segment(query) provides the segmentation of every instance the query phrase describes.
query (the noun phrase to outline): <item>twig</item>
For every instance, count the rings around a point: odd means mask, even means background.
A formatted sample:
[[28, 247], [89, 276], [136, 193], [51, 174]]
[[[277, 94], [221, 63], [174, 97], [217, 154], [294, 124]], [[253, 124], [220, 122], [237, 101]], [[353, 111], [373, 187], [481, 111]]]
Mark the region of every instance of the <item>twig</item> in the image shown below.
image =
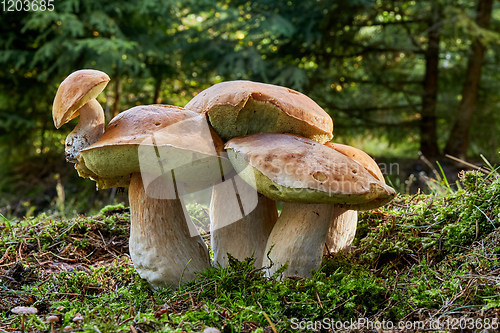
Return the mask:
[[129, 321], [133, 320], [135, 318], [133, 317], [129, 317], [131, 318], [126, 319], [121, 322], [117, 324], [118, 327], [128, 322]]
[[334, 308], [325, 313], [323, 316], [326, 317], [326, 315], [332, 312], [345, 304], [350, 300], [348, 298], [347, 300], [340, 304]]
[[9, 252], [11, 248], [11, 246], [9, 246], [9, 247], [6, 251], [2, 257], [1, 259], [0, 257], [0, 264], [2, 264], [8, 257]]
[[49, 252], [49, 253], [58, 258], [63, 260], [70, 261], [77, 261], [77, 259], [64, 258], [64, 257], [59, 256], [52, 252]]
[[277, 333], [277, 331], [274, 325], [267, 314], [263, 311], [262, 312], [263, 314], [266, 319], [270, 325], [273, 332], [276, 333]]
[[449, 158], [457, 162], [458, 162], [482, 172], [483, 172], [489, 175], [491, 172], [487, 170], [484, 167], [475, 165], [458, 158], [447, 154], [445, 154], [445, 157]]
[[316, 296], [320, 305], [320, 307], [324, 310], [321, 300], [319, 296], [318, 292], [316, 292]]
[[466, 255], [461, 255], [461, 256], [450, 259], [442, 263], [445, 264], [452, 261], [465, 257], [472, 255], [470, 254], [464, 254]]

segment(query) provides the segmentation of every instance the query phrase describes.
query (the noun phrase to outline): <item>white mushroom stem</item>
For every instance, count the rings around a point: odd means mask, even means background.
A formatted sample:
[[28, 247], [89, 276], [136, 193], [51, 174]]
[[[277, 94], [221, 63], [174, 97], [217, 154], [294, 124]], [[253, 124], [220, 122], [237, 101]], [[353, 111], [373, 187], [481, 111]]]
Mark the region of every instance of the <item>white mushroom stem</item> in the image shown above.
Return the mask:
[[[282, 211], [269, 237], [264, 255], [263, 266], [270, 266], [269, 257], [273, 265], [267, 270], [267, 274], [271, 275], [277, 270], [288, 262], [288, 267], [282, 274], [286, 276], [311, 277], [311, 270], [316, 270], [320, 267], [323, 255], [323, 249], [334, 211], [334, 205], [330, 204], [309, 204], [285, 203]], [[269, 256], [266, 255], [271, 250]]]
[[342, 251], [349, 252], [356, 233], [357, 223], [357, 210], [348, 210], [336, 205], [334, 208], [334, 212], [326, 240], [324, 252], [325, 255], [335, 253]]
[[255, 268], [261, 268], [268, 238], [278, 217], [276, 202], [258, 193], [237, 175], [232, 178], [218, 184], [213, 187], [210, 209], [211, 233], [211, 245], [214, 256], [214, 263], [219, 264], [224, 267], [228, 264], [228, 252], [235, 258], [241, 261], [253, 256], [255, 260]]
[[65, 146], [66, 159], [68, 162], [77, 163], [77, 158], [81, 150], [91, 145], [100, 139], [104, 132], [104, 125], [105, 119], [103, 110], [99, 102], [95, 99], [92, 99], [79, 109], [80, 118], [78, 123], [74, 130], [66, 137]]
[[[154, 288], [163, 287], [176, 287], [187, 280], [195, 278], [195, 273], [210, 267], [210, 258], [207, 248], [199, 234], [192, 237], [189, 230], [196, 230], [192, 221], [184, 210], [184, 203], [177, 194], [177, 199], [152, 199], [146, 193], [140, 173], [133, 173], [131, 179], [129, 190], [129, 197], [131, 213], [131, 226], [129, 246], [130, 254], [136, 270], [142, 278], [146, 279]], [[172, 182], [167, 181], [162, 184], [160, 177], [153, 185], [160, 189], [166, 184]]]

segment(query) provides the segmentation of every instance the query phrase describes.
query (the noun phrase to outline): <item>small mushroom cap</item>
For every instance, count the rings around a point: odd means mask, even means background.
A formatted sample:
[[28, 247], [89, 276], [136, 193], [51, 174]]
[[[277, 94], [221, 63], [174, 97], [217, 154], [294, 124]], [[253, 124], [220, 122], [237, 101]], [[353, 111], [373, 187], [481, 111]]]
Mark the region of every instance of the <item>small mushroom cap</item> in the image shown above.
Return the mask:
[[75, 315], [73, 319], [74, 322], [80, 322], [84, 320], [84, 317], [79, 313], [75, 314]]
[[206, 327], [203, 332], [204, 333], [221, 333], [219, 329], [211, 327]]
[[300, 135], [324, 143], [332, 139], [333, 123], [331, 118], [320, 106], [307, 96], [294, 90], [279, 86], [248, 81], [229, 81], [217, 84], [199, 93], [184, 108], [201, 113], [208, 113], [211, 124], [222, 139], [226, 141], [235, 137], [264, 132], [289, 133]]
[[65, 326], [63, 330], [64, 332], [68, 332], [73, 330], [73, 327], [71, 326]]
[[148, 105], [135, 107], [121, 113], [110, 122], [103, 136], [96, 143], [80, 151], [79, 162], [76, 167], [80, 176], [95, 179], [99, 189], [114, 187], [128, 187], [132, 173], [143, 172], [158, 176], [163, 172], [165, 177], [171, 177], [171, 170], [175, 170], [175, 181], [186, 183], [186, 190], [196, 190], [208, 186], [210, 182], [215, 182], [221, 178], [221, 168], [223, 173], [231, 171], [232, 167], [223, 150], [223, 142], [208, 124], [205, 116], [173, 106], [163, 105]]
[[47, 322], [52, 323], [57, 322], [59, 321], [59, 317], [55, 315], [50, 315], [52, 316], [49, 316], [46, 318]]
[[370, 209], [378, 207], [392, 200], [395, 195], [395, 191], [376, 178], [362, 166], [343, 154], [322, 144], [309, 139], [289, 134], [260, 133], [246, 137], [234, 138], [226, 144], [228, 155], [235, 169], [242, 178], [259, 192], [274, 200], [302, 203], [330, 203], [340, 205], [344, 205], [350, 209]]
[[12, 313], [19, 314], [35, 314], [39, 311], [37, 309], [33, 307], [29, 307], [19, 306], [20, 307], [15, 307], [12, 309], [11, 310]]
[[56, 128], [59, 128], [64, 124], [68, 122], [79, 115], [78, 110], [90, 100], [98, 96], [106, 86], [110, 79], [108, 75], [98, 70], [90, 70], [79, 70], [72, 73], [60, 84], [53, 103], [53, 119]]
[[384, 177], [378, 165], [368, 154], [361, 150], [357, 148], [350, 146], [342, 144], [330, 142], [327, 142], [325, 145], [332, 148], [341, 153], [347, 156], [360, 164], [364, 167], [376, 178], [381, 181], [385, 183]]

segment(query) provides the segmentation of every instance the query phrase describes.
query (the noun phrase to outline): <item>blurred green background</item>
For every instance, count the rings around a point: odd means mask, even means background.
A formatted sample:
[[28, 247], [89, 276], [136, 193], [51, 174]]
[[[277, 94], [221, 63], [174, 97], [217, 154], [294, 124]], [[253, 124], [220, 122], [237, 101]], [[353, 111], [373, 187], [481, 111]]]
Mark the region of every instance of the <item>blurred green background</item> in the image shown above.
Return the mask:
[[425, 177], [436, 177], [429, 165], [436, 167], [435, 161], [441, 161], [447, 177], [453, 180], [462, 165], [452, 165], [445, 153], [481, 165], [481, 155], [494, 165], [499, 161], [500, 135], [499, 63], [500, 51], [500, 4], [491, 0], [436, 0], [400, 1], [372, 0], [277, 0], [243, 1], [192, 0], [100, 1], [60, 0], [51, 2], [55, 10], [19, 11], [21, 1], [10, 0], [0, 5], [0, 213], [8, 217], [31, 215], [42, 211], [70, 215], [93, 212], [105, 204], [126, 200], [126, 190], [108, 190], [96, 193], [93, 181], [79, 179], [72, 165], [64, 161], [64, 138], [76, 126], [77, 118], [57, 131], [52, 123], [51, 106], [59, 83], [74, 70], [85, 68], [99, 69], [111, 76], [111, 82], [98, 98], [105, 109], [107, 121], [120, 112], [136, 105], [158, 103], [183, 106], [197, 93], [217, 82], [240, 79], [271, 83], [289, 87], [309, 95], [333, 117], [335, 126], [334, 141], [349, 144], [364, 150], [385, 166], [388, 179], [401, 192], [410, 193], [425, 185]]

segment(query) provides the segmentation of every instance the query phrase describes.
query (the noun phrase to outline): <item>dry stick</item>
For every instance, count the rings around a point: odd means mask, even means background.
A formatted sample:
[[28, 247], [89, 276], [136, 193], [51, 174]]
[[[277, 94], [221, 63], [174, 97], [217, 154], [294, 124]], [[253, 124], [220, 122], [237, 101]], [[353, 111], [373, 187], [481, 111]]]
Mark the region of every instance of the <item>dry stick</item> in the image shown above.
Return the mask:
[[191, 302], [193, 309], [195, 306], [195, 305], [191, 292], [189, 292], [189, 294]]
[[8, 257], [11, 247], [10, 245], [9, 247], [4, 254], [0, 259], [0, 264], [2, 264]]
[[23, 261], [22, 252], [22, 247], [23, 243], [21, 241], [19, 244], [19, 249], [18, 249], [20, 261]]
[[0, 267], [11, 266], [16, 264], [16, 262], [11, 262], [13, 263], [9, 263], [1, 265], [0, 266]]
[[319, 296], [318, 292], [316, 292], [316, 296], [318, 300], [320, 307], [324, 310], [321, 300]]
[[447, 154], [445, 154], [445, 157], [449, 158], [455, 161], [463, 164], [472, 168], [478, 169], [476, 170], [479, 171], [484, 172], [488, 174], [492, 173], [484, 168], [485, 167], [475, 165], [470, 163], [463, 160]]
[[267, 314], [263, 311], [262, 312], [262, 313], [270, 325], [273, 332], [276, 333], [277, 333], [277, 331], [274, 325]]
[[123, 321], [119, 323], [118, 322], [118, 327], [122, 326], [123, 324], [127, 323], [132, 320], [134, 320], [135, 317], [131, 317], [127, 319], [126, 319]]
[[334, 308], [325, 313], [323, 316], [326, 317], [326, 315], [334, 311], [342, 306], [347, 303], [350, 299], [348, 299], [342, 303], [338, 305]]
[[466, 255], [462, 255], [448, 260], [443, 263], [445, 264], [452, 261], [465, 257], [472, 255], [470, 254], [464, 254]]

